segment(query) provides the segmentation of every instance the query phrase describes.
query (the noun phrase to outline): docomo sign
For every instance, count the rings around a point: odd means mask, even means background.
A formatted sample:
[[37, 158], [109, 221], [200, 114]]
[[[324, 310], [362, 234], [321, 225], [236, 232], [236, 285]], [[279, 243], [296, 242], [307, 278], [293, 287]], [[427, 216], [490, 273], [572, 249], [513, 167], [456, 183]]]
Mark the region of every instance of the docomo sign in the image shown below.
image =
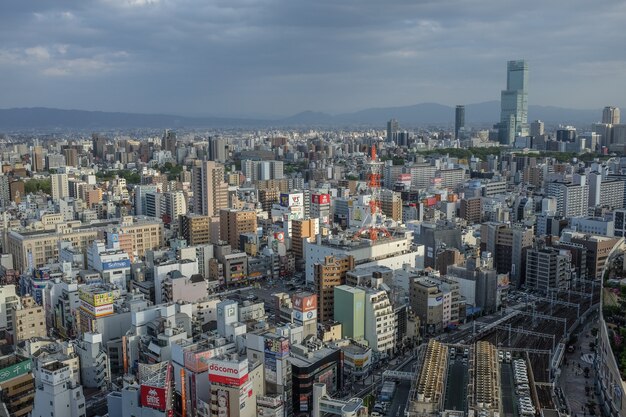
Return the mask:
[[247, 359], [240, 362], [230, 362], [218, 360], [209, 360], [208, 370], [209, 374], [209, 382], [216, 383], [240, 387], [248, 381], [248, 363]]
[[145, 385], [141, 385], [140, 396], [142, 406], [160, 410], [163, 411], [166, 409], [166, 392], [165, 388], [161, 388], [153, 387]]
[[313, 204], [329, 204], [330, 202], [330, 195], [328, 194], [312, 194], [311, 196], [311, 200]]
[[313, 294], [307, 296], [295, 294], [293, 297], [293, 301], [294, 309], [303, 312], [307, 312], [317, 310], [317, 295]]

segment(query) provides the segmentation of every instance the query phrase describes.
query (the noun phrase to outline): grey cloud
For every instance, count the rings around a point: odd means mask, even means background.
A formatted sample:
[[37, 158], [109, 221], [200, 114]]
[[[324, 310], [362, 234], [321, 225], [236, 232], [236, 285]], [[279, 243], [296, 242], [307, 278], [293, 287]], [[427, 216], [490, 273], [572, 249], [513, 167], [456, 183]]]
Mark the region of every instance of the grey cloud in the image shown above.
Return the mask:
[[505, 63], [507, 59], [527, 58], [531, 69], [530, 102], [588, 108], [620, 103], [626, 82], [625, 61], [622, 51], [626, 35], [621, 29], [626, 12], [623, 2], [572, 0], [518, 2], [495, 0], [386, 1], [374, 0], [315, 1], [281, 0], [123, 0], [54, 1], [16, 0], [0, 4], [0, 69], [1, 107], [46, 105], [67, 108], [205, 114], [293, 113], [307, 109], [338, 112], [377, 106], [400, 105], [431, 101], [447, 104], [466, 103], [498, 99], [505, 82]]

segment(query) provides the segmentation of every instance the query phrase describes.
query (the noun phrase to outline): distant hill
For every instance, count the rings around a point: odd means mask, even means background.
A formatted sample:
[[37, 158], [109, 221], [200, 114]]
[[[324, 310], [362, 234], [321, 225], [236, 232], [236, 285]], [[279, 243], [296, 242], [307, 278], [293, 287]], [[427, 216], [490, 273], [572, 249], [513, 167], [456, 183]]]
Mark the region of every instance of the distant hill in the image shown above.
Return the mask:
[[199, 127], [223, 127], [256, 125], [257, 121], [246, 119], [214, 118], [200, 118], [154, 114], [145, 114], [57, 109], [51, 108], [15, 108], [11, 109], [0, 109], [0, 128], [11, 129], [46, 128], [68, 128], [85, 129], [108, 128], [134, 128]]
[[[321, 112], [305, 111], [292, 116], [280, 119], [265, 119], [202, 117], [189, 117], [169, 115], [56, 109], [52, 108], [24, 108], [0, 109], [0, 129], [39, 129], [43, 128], [58, 129], [141, 128], [208, 128], [290, 126], [353, 126], [357, 125], [385, 127], [388, 120], [394, 118], [398, 120], [401, 126], [450, 125], [454, 124], [454, 107], [433, 103], [422, 103], [416, 105], [365, 109], [357, 112], [333, 115]], [[548, 106], [530, 105], [529, 110], [529, 121], [540, 119], [549, 125], [558, 123], [585, 126], [601, 119], [601, 109], [580, 110]], [[466, 105], [466, 123], [491, 125], [499, 121], [500, 107], [499, 101], [492, 101]]]

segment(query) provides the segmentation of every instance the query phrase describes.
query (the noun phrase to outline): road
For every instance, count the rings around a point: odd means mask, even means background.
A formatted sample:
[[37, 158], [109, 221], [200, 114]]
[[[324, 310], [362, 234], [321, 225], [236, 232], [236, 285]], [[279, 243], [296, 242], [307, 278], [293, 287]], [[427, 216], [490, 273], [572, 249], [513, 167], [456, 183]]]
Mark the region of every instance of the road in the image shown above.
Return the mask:
[[[389, 407], [387, 414], [387, 416], [394, 417], [404, 416], [405, 407], [406, 407], [411, 387], [411, 383], [407, 381], [402, 381], [397, 384], [396, 390]], [[412, 358], [409, 362], [397, 369], [404, 372], [412, 372], [415, 364], [415, 358]]]

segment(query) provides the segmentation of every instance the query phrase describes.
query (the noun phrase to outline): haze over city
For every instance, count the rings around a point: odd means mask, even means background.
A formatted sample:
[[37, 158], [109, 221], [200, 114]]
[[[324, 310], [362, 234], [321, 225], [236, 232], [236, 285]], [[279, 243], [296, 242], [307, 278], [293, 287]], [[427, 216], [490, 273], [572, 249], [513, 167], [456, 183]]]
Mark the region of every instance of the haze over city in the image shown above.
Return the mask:
[[615, 87], [626, 84], [626, 62], [623, 55], [626, 33], [621, 29], [626, 16], [626, 2], [573, 0], [519, 2], [491, 0], [477, 1], [317, 1], [313, 2], [232, 0], [226, 1], [102, 0], [98, 1], [3, 1], [0, 5], [0, 68], [1, 108], [46, 106], [55, 108], [173, 114], [262, 117], [284, 117], [306, 110], [340, 113], [369, 108], [432, 102], [449, 105], [499, 100], [506, 60], [524, 58], [531, 65], [531, 104], [600, 110], [606, 104], [624, 105], [623, 90]]

